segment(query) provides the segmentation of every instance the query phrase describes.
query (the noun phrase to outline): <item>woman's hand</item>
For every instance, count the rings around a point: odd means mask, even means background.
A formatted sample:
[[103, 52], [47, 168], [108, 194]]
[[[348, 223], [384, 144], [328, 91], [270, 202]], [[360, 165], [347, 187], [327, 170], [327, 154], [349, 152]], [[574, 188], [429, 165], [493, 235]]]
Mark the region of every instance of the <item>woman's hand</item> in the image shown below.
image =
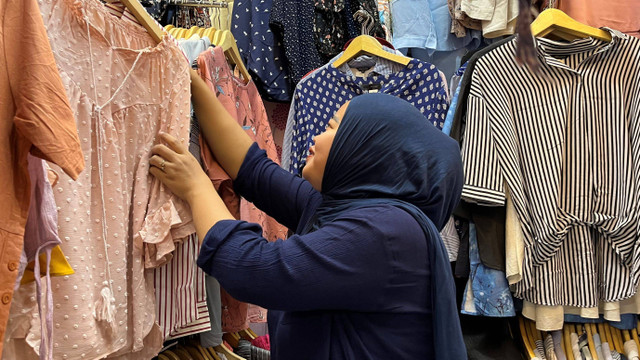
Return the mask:
[[156, 177], [177, 196], [191, 204], [194, 198], [200, 193], [212, 187], [212, 183], [201, 167], [197, 160], [189, 153], [188, 149], [178, 142], [176, 138], [166, 133], [162, 133], [161, 138], [167, 145], [159, 144], [152, 147], [152, 155], [149, 161], [150, 165], [150, 173]]

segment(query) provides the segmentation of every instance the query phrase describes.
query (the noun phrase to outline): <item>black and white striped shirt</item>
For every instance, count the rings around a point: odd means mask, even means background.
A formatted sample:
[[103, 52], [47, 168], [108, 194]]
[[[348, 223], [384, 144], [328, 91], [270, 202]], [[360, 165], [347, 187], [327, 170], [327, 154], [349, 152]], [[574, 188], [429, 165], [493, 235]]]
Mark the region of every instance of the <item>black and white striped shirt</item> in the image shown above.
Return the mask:
[[639, 219], [640, 215], [640, 40], [607, 28], [614, 39], [608, 43], [589, 38], [566, 43], [537, 38], [536, 47], [543, 66], [537, 75], [514, 61], [516, 38], [478, 59], [472, 76], [466, 133], [462, 153], [465, 173], [464, 200], [487, 205], [504, 205], [506, 185], [510, 191], [525, 234], [525, 255], [522, 280], [513, 287], [516, 296], [537, 304], [596, 307], [599, 301], [619, 301], [635, 294], [640, 274]]

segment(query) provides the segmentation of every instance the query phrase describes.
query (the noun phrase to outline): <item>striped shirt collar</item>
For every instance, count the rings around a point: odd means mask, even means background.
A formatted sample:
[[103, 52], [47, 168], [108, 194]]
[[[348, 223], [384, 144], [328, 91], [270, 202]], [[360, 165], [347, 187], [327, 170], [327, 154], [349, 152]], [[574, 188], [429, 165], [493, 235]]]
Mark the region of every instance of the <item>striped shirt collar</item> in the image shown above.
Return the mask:
[[617, 43], [629, 37], [630, 36], [618, 31], [605, 27], [600, 28], [611, 34], [612, 39], [608, 44], [602, 41], [591, 37], [575, 40], [570, 42], [558, 41], [542, 38], [533, 38], [534, 45], [537, 50], [539, 58], [546, 64], [551, 65], [558, 65], [565, 67], [557, 58], [566, 56], [577, 53], [589, 51], [600, 48], [595, 54], [607, 51], [614, 47]]

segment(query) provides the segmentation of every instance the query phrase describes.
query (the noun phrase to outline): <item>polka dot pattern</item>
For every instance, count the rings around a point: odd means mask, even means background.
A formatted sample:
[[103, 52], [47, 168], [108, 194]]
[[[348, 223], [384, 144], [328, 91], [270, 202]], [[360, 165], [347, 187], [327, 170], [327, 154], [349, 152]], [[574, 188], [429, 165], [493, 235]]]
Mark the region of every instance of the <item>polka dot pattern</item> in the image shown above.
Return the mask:
[[292, 129], [292, 136], [289, 171], [295, 174], [299, 173], [303, 160], [307, 157], [309, 148], [313, 143], [313, 137], [323, 132], [327, 125], [329, 120], [342, 105], [353, 97], [367, 92], [365, 89], [374, 84], [379, 87], [379, 91], [399, 97], [411, 103], [425, 115], [425, 120], [442, 130], [448, 108], [448, 98], [437, 69], [433, 65], [413, 58], [404, 69], [396, 73], [387, 75], [375, 75], [365, 78], [347, 76], [331, 65], [316, 72], [305, 78], [298, 84], [294, 93], [294, 106], [296, 112]]
[[285, 52], [289, 68], [289, 75], [291, 78], [291, 84], [295, 84], [299, 82], [302, 77], [311, 71], [322, 66], [323, 62], [316, 48], [313, 29], [314, 23], [314, 0], [273, 0], [273, 4], [271, 9], [270, 24], [273, 29], [277, 29], [279, 37], [283, 39], [283, 43], [285, 47]]
[[[156, 314], [152, 267], [159, 266], [171, 256], [175, 241], [194, 231], [192, 226], [182, 226], [191, 221], [188, 206], [175, 198], [155, 177], [149, 174], [150, 148], [157, 143], [159, 132], [171, 133], [184, 144], [188, 142], [190, 114], [190, 82], [187, 63], [176, 45], [168, 38], [157, 46], [143, 28], [110, 15], [101, 3], [90, 1], [79, 2], [40, 0], [40, 7], [58, 69], [74, 114], [86, 168], [74, 182], [56, 166], [50, 166], [60, 174], [59, 182], [53, 187], [58, 214], [58, 232], [62, 241], [61, 247], [76, 274], [51, 279], [53, 294], [53, 358], [58, 359], [100, 359], [118, 351], [122, 354], [136, 352], [136, 358], [152, 358], [162, 346], [163, 339], [155, 324]], [[17, 339], [36, 349], [40, 342], [40, 326], [37, 311], [29, 315], [32, 326], [27, 326], [26, 339]], [[115, 311], [111, 322], [100, 315], [105, 303]], [[19, 354], [8, 358], [23, 358], [24, 354]], [[105, 293], [113, 295], [111, 303]], [[87, 38], [88, 26], [92, 35]]]

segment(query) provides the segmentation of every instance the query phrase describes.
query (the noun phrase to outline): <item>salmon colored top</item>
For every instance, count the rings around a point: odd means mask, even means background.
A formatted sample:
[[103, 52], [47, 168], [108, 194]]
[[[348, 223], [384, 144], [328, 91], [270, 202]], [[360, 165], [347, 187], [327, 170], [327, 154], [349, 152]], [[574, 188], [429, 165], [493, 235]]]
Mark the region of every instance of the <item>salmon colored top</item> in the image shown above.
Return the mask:
[[68, 175], [67, 179], [73, 183], [85, 167], [73, 115], [60, 78], [36, 0], [0, 1], [0, 119], [0, 170], [0, 250], [0, 333], [0, 339], [4, 337], [8, 317], [23, 244], [23, 237], [30, 200], [30, 183], [27, 164], [27, 156], [29, 152], [59, 165]]

